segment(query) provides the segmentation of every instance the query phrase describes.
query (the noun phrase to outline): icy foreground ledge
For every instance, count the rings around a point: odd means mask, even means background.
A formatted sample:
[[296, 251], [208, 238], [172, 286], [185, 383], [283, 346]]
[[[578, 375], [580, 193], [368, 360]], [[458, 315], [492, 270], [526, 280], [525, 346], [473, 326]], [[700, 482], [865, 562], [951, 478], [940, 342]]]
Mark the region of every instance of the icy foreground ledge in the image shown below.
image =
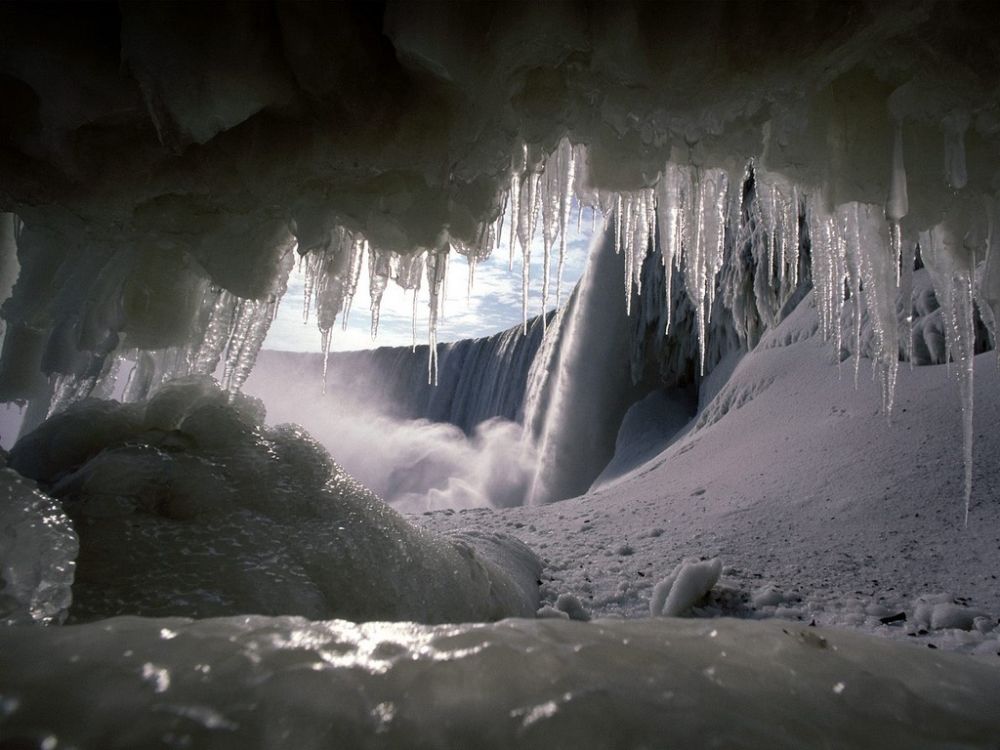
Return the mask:
[[246, 617], [208, 620], [122, 618], [59, 629], [11, 628], [0, 631], [0, 729], [6, 739], [36, 743], [51, 735], [61, 745], [87, 748], [196, 746], [200, 748], [457, 747], [876, 747], [995, 747], [1000, 728], [995, 702], [1000, 686], [1000, 671], [971, 658], [898, 645], [853, 634], [771, 622], [650, 620], [590, 623], [510, 620], [492, 625], [436, 626]]

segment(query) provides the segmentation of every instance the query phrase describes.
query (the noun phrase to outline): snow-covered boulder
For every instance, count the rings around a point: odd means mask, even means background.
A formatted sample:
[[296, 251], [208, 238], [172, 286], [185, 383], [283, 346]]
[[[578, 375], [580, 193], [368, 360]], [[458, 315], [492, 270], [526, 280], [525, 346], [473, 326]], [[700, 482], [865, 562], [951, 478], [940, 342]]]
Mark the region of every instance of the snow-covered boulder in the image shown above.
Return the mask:
[[[292, 425], [266, 428], [260, 403], [243, 396], [229, 397], [208, 378], [191, 378], [166, 385], [146, 403], [122, 406], [113, 402], [85, 401], [56, 416], [13, 446], [10, 465], [38, 481], [62, 502], [81, 537], [72, 616], [80, 621], [123, 614], [202, 617], [251, 613], [433, 622], [493, 620], [511, 616], [533, 616], [539, 605], [536, 583], [541, 566], [536, 556], [518, 541], [499, 534], [456, 533], [444, 538], [416, 528], [344, 472], [304, 430]], [[18, 567], [35, 564], [23, 559]]]

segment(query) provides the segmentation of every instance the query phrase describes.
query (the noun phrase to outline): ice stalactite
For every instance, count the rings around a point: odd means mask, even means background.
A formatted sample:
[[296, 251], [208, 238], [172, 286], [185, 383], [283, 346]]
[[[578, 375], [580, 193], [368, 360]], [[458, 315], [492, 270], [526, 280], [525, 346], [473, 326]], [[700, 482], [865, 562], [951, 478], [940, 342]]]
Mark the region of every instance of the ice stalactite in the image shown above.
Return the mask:
[[632, 192], [621, 193], [616, 197], [615, 235], [615, 254], [624, 254], [624, 297], [627, 316], [631, 314], [631, 302], [633, 285], [641, 295], [641, 273], [642, 263], [649, 251], [650, 242], [655, 235], [655, 203], [654, 190], [650, 188]]
[[707, 341], [707, 324], [715, 297], [716, 277], [721, 268], [724, 257], [727, 212], [728, 176], [723, 170], [713, 169], [701, 173], [698, 178], [696, 192], [696, 211], [692, 240], [685, 250], [685, 280], [687, 293], [695, 307], [697, 322], [697, 335], [699, 351], [699, 373], [705, 375], [705, 352]]
[[188, 357], [188, 372], [192, 374], [212, 374], [217, 368], [221, 355], [228, 343], [235, 320], [235, 313], [238, 301], [236, 297], [226, 290], [211, 285], [202, 304], [207, 308], [207, 321], [200, 342], [190, 347]]
[[809, 239], [812, 249], [812, 275], [814, 288], [816, 292], [816, 305], [819, 311], [820, 329], [824, 339], [832, 342], [838, 361], [843, 341], [841, 312], [844, 305], [844, 287], [847, 281], [847, 263], [846, 248], [834, 218], [824, 210], [821, 199], [813, 199], [808, 202], [807, 217], [809, 229]]
[[953, 190], [959, 190], [965, 187], [968, 181], [965, 144], [965, 135], [970, 123], [970, 117], [968, 113], [960, 111], [954, 111], [943, 119], [944, 140], [944, 154], [945, 162], [944, 167], [947, 183]]
[[976, 298], [981, 315], [990, 335], [998, 357], [998, 366], [1000, 366], [1000, 342], [997, 337], [1000, 333], [1000, 283], [1000, 200], [994, 197], [986, 197], [985, 203], [988, 219], [988, 241], [981, 273], [977, 274]]
[[[271, 289], [264, 298], [258, 300], [246, 299], [240, 301], [232, 332], [229, 339], [226, 363], [223, 379], [224, 387], [231, 393], [239, 391], [251, 371], [273, 321], [275, 310], [287, 289], [288, 279], [295, 262], [294, 251], [290, 244], [280, 251], [277, 271], [273, 280]], [[217, 339], [210, 344], [213, 350], [217, 343]]]
[[774, 307], [768, 298], [776, 294], [777, 302], [775, 309], [779, 309], [798, 286], [800, 237], [799, 218], [801, 207], [800, 192], [797, 186], [778, 176], [759, 170], [755, 172], [756, 199], [751, 207], [759, 231], [758, 242], [762, 243], [762, 251], [757, 258], [766, 270], [765, 286], [757, 292], [761, 303], [759, 307], [762, 311]]
[[[321, 347], [325, 362], [328, 357], [332, 330], [338, 316], [348, 303], [349, 291], [352, 295], [351, 284], [354, 279], [355, 250], [356, 244], [355, 237], [341, 225], [330, 231], [322, 249], [313, 252], [317, 255], [312, 261], [314, 306], [317, 320], [317, 325], [321, 335]], [[326, 368], [324, 364], [322, 391], [326, 392]]]
[[872, 365], [881, 385], [882, 405], [885, 414], [890, 417], [893, 404], [899, 353], [896, 297], [898, 290], [898, 277], [895, 253], [891, 250], [883, 207], [871, 204], [852, 203], [838, 208], [838, 220], [845, 244], [853, 301], [853, 314], [855, 333], [855, 379], [857, 374], [861, 348], [860, 338], [862, 312], [867, 312], [872, 327]]
[[[555, 241], [562, 222], [562, 194], [560, 190], [560, 169], [546, 169], [542, 177], [544, 188], [541, 200], [543, 252], [543, 273], [541, 293], [541, 312], [543, 316], [547, 307], [550, 290], [551, 262]], [[555, 162], [555, 166], [559, 166], [559, 152], [558, 148], [550, 162]]]
[[428, 353], [428, 383], [435, 386], [438, 380], [437, 343], [437, 325], [441, 309], [442, 293], [447, 265], [447, 254], [443, 252], [428, 252], [426, 258], [426, 271], [429, 294]]
[[518, 221], [516, 231], [517, 238], [521, 248], [522, 267], [521, 271], [522, 281], [522, 319], [523, 331], [527, 332], [528, 318], [528, 301], [530, 282], [530, 267], [532, 246], [535, 233], [538, 209], [545, 189], [541, 187], [541, 163], [537, 163], [529, 166], [525, 182], [520, 191], [521, 204], [518, 214]]
[[371, 320], [371, 336], [373, 340], [377, 337], [380, 317], [380, 310], [382, 298], [391, 272], [391, 257], [388, 253], [378, 252], [373, 249], [368, 253], [369, 267], [369, 285]]
[[528, 156], [526, 144], [522, 144], [521, 148], [517, 148], [513, 154], [510, 175], [510, 186], [508, 194], [508, 203], [510, 207], [510, 221], [508, 271], [512, 270], [521, 219], [520, 213], [521, 209], [521, 187]]
[[670, 333], [672, 304], [671, 299], [672, 279], [674, 267], [680, 265], [683, 247], [688, 230], [687, 220], [693, 209], [693, 178], [691, 168], [667, 162], [664, 167], [657, 185], [656, 193], [661, 255], [665, 276], [666, 316], [664, 327], [664, 336]]
[[368, 252], [368, 242], [361, 236], [354, 238], [350, 251], [350, 262], [346, 277], [346, 282], [344, 292], [342, 326], [342, 330], [346, 330], [353, 300], [357, 287], [365, 257]]
[[973, 432], [975, 332], [973, 312], [974, 284], [977, 252], [982, 253], [991, 241], [986, 212], [973, 200], [967, 199], [953, 205], [945, 220], [930, 230], [920, 233], [920, 252], [931, 278], [945, 317], [946, 348], [950, 355], [953, 372], [958, 381], [962, 412], [965, 520], [968, 524], [972, 484], [974, 436]]
[[[563, 139], [560, 143], [558, 152], [559, 156], [559, 187], [560, 199], [559, 232], [560, 243], [557, 274], [556, 299], [556, 307], [560, 307], [562, 292], [562, 283], [567, 246], [567, 233], [573, 199], [573, 189], [576, 169], [574, 149], [567, 139]], [[579, 218], [582, 208], [582, 203], [579, 210], [577, 231], [579, 232]]]
[[903, 147], [903, 130], [902, 123], [895, 122], [892, 161], [892, 170], [889, 188], [889, 193], [885, 208], [885, 215], [890, 225], [890, 239], [899, 272], [897, 279], [897, 284], [902, 281], [901, 276], [904, 271], [903, 258], [903, 246], [902, 229], [900, 223], [909, 213], [909, 199]]

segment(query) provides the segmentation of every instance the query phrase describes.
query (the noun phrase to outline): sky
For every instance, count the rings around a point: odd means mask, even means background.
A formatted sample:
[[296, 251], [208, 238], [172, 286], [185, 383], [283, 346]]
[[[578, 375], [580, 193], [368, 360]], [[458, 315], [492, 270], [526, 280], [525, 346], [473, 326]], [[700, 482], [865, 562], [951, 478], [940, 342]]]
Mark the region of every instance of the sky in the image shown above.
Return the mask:
[[[488, 259], [477, 264], [472, 292], [468, 295], [468, 265], [465, 258], [454, 253], [450, 256], [443, 309], [438, 325], [438, 342], [486, 336], [519, 324], [522, 320], [522, 262], [519, 248], [512, 269], [508, 270], [508, 248], [509, 226], [504, 226], [501, 248]], [[412, 344], [413, 292], [403, 290], [390, 281], [383, 296], [378, 337], [374, 342], [370, 334], [371, 321], [367, 266], [365, 261], [346, 330], [342, 330], [342, 317], [338, 317], [331, 339], [330, 351], [345, 351]], [[321, 338], [313, 316], [307, 324], [303, 322], [304, 275], [297, 269], [292, 271], [287, 292], [263, 347], [269, 349], [292, 351], [321, 351]], [[591, 233], [591, 209], [585, 209], [580, 233], [576, 231], [575, 209], [569, 230], [562, 289], [562, 303], [566, 300], [583, 271]], [[540, 227], [532, 247], [528, 312], [530, 317], [540, 313], [544, 258]], [[426, 277], [419, 293], [415, 343], [427, 343], [428, 297]], [[551, 281], [547, 309], [555, 309], [558, 241], [551, 257]]]

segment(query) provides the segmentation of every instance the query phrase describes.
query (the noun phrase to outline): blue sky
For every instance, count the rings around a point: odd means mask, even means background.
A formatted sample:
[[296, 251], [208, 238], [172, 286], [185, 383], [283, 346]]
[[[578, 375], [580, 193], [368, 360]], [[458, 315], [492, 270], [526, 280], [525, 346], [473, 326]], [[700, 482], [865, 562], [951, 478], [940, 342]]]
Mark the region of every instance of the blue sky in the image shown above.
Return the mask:
[[[508, 271], [507, 229], [505, 225], [503, 246], [490, 258], [477, 264], [471, 296], [467, 300], [468, 268], [465, 258], [452, 254], [449, 265], [443, 313], [438, 326], [438, 341], [443, 342], [489, 335], [519, 324], [522, 319], [521, 264], [520, 251], [515, 257], [513, 269]], [[331, 351], [345, 351], [412, 344], [413, 291], [405, 292], [390, 281], [382, 301], [378, 339], [371, 340], [367, 267], [365, 263], [346, 330], [342, 330], [339, 317], [331, 338]], [[320, 351], [321, 345], [314, 317], [305, 325], [302, 320], [304, 279], [298, 270], [293, 270], [288, 289], [265, 343], [264, 348], [294, 351]], [[583, 272], [591, 231], [590, 209], [585, 209], [580, 233], [576, 233], [575, 210], [569, 233], [563, 281], [563, 303]], [[543, 253], [540, 227], [532, 248], [530, 268], [529, 317], [541, 311]], [[417, 344], [427, 343], [428, 297], [425, 280], [418, 299]], [[555, 308], [555, 282], [558, 258], [558, 242], [552, 254], [551, 281], [548, 309]]]

